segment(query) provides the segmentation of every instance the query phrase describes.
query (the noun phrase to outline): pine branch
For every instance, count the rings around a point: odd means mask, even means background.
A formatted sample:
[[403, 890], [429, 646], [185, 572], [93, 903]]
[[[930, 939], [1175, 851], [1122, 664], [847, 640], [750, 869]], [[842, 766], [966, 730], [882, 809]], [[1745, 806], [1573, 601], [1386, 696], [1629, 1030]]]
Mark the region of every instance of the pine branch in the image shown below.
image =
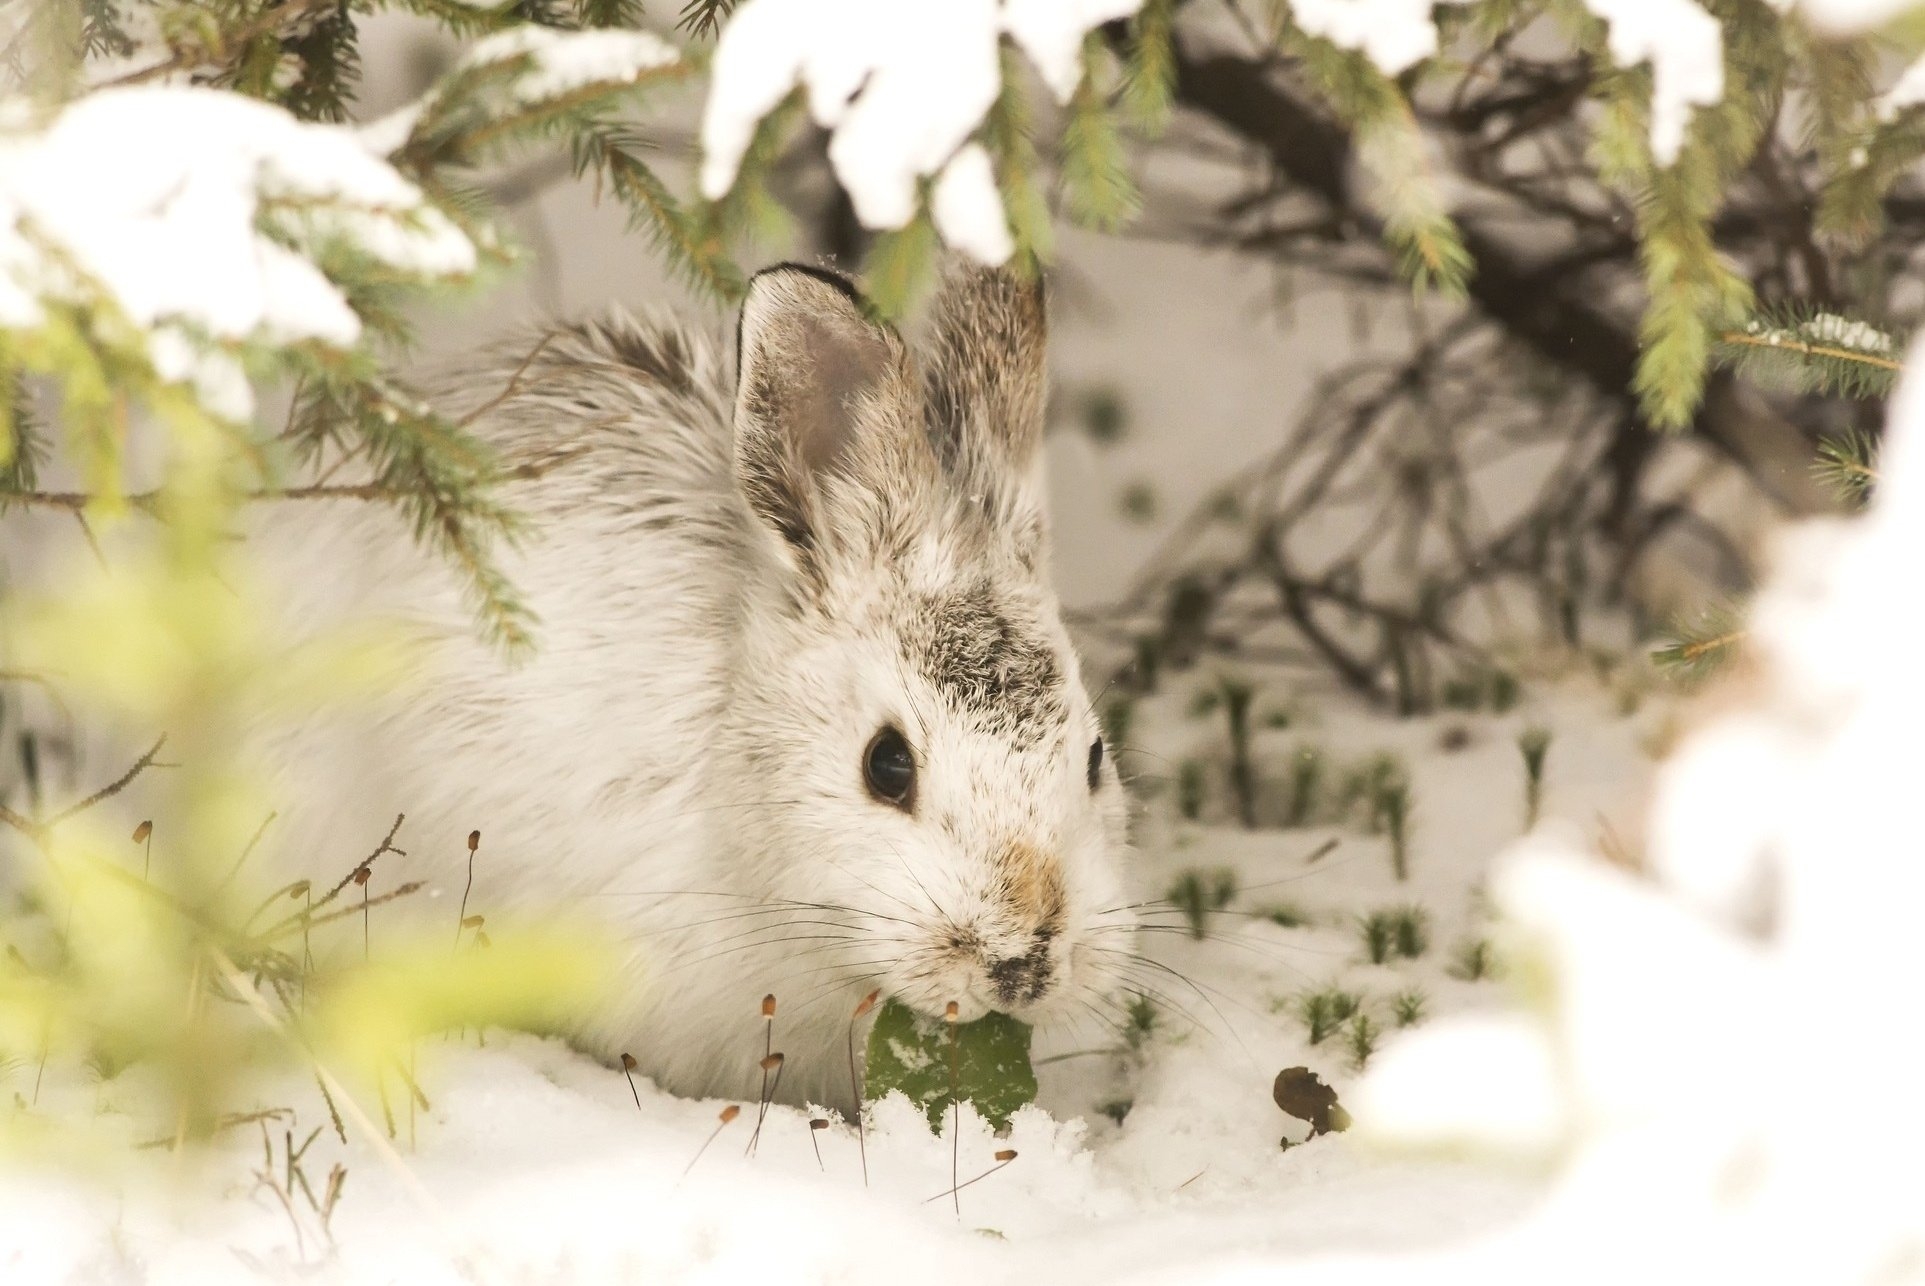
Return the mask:
[[[492, 496], [513, 471], [503, 470], [485, 444], [400, 389], [377, 378], [346, 385], [322, 379], [310, 382], [288, 433], [291, 440], [346, 442], [364, 458], [372, 473], [358, 497], [392, 502], [409, 520], [415, 539], [448, 560], [467, 581], [468, 598], [486, 638], [514, 656], [531, 649], [533, 617], [494, 561], [494, 549], [517, 534], [515, 517]], [[328, 498], [331, 492], [320, 488], [312, 498]]]
[[998, 184], [1016, 248], [1016, 263], [1033, 271], [1053, 256], [1053, 225], [1041, 178], [1041, 164], [1034, 139], [1030, 108], [1024, 88], [1018, 54], [1007, 45], [1001, 52], [1001, 86], [980, 132], [980, 141], [996, 162]]
[[876, 237], [864, 265], [864, 281], [869, 299], [881, 317], [892, 319], [902, 317], [933, 281], [940, 240], [925, 208], [902, 228], [884, 231]]
[[[1604, 107], [1591, 136], [1600, 181], [1631, 199], [1637, 219], [1639, 261], [1648, 298], [1639, 329], [1640, 351], [1632, 384], [1645, 419], [1657, 428], [1678, 429], [1692, 422], [1702, 400], [1717, 334], [1752, 312], [1752, 285], [1715, 246], [1712, 222], [1737, 175], [1749, 164], [1777, 110], [1787, 66], [1784, 36], [1776, 18], [1761, 8], [1746, 20], [1722, 23], [1725, 90], [1719, 103], [1695, 109], [1682, 147], [1668, 165], [1659, 165], [1651, 145], [1652, 76], [1649, 67], [1617, 68], [1599, 74], [1595, 85]], [[1602, 64], [1612, 59], [1603, 22], [1588, 18], [1578, 24], [1579, 45]]]
[[1176, 72], [1173, 43], [1175, 0], [1146, 0], [1130, 23], [1122, 98], [1123, 107], [1137, 127], [1154, 136], [1167, 126], [1173, 107]]
[[641, 0], [576, 0], [576, 14], [580, 25], [585, 28], [639, 28], [644, 15], [644, 6]]
[[[344, 120], [360, 76], [358, 33], [348, 0], [338, 0], [335, 9], [292, 40], [274, 42], [275, 57], [271, 60], [270, 79], [262, 96], [274, 99], [301, 119], [335, 121]], [[295, 59], [300, 69], [299, 77], [285, 90], [274, 90], [271, 77], [283, 54]]]
[[745, 289], [745, 276], [727, 254], [714, 228], [682, 207], [657, 174], [634, 154], [644, 146], [638, 137], [617, 127], [587, 127], [573, 138], [573, 159], [577, 177], [592, 171], [627, 209], [629, 230], [646, 229], [654, 244], [683, 279], [724, 301], [736, 301]]
[[1085, 42], [1083, 54], [1084, 75], [1071, 100], [1062, 136], [1062, 171], [1067, 209], [1076, 222], [1105, 231], [1114, 231], [1135, 216], [1140, 208], [1140, 198], [1130, 172], [1127, 155], [1106, 97], [1098, 85], [1099, 70], [1108, 55], [1101, 32], [1092, 32]]
[[1854, 429], [1840, 435], [1826, 438], [1820, 442], [1813, 468], [1814, 475], [1833, 488], [1844, 501], [1861, 505], [1866, 502], [1879, 479], [1876, 463], [1878, 443], [1869, 433]]
[[82, 57], [99, 57], [103, 56], [126, 57], [135, 51], [136, 45], [125, 29], [115, 0], [81, 0], [80, 9], [82, 28]]
[[1714, 358], [1761, 386], [1788, 393], [1815, 393], [1854, 398], [1883, 397], [1890, 393], [1902, 364], [1896, 355], [1906, 348], [1905, 338], [1821, 309], [1789, 307], [1753, 319], [1742, 328], [1721, 332]]
[[468, 38], [491, 33], [529, 22], [550, 27], [565, 25], [545, 6], [537, 13], [526, 12], [521, 4], [499, 4], [492, 6], [468, 3], [464, 0], [388, 0], [394, 7], [433, 21], [455, 37]]
[[10, 376], [0, 381], [0, 446], [0, 513], [5, 511], [8, 493], [30, 490], [36, 485], [39, 469], [45, 458], [46, 448], [41, 428], [34, 417], [24, 387], [18, 378]]
[[1652, 659], [1660, 668], [1681, 681], [1697, 682], [1719, 672], [1738, 657], [1748, 635], [1741, 613], [1732, 605], [1722, 604], [1707, 609], [1694, 620], [1679, 620], [1671, 627], [1669, 641], [1652, 651]]
[[232, 31], [226, 31], [217, 26], [195, 28], [199, 32], [213, 36], [204, 43], [187, 38], [164, 59], [107, 80], [94, 88], [108, 88], [144, 83], [175, 72], [218, 67], [231, 74], [231, 64], [244, 55], [257, 41], [270, 37], [281, 39], [315, 11], [336, 4], [340, 0], [285, 0], [270, 5], [249, 22]]
[[1450, 297], [1462, 297], [1474, 264], [1440, 190], [1434, 167], [1404, 91], [1364, 56], [1303, 32], [1278, 12], [1281, 47], [1299, 59], [1319, 93], [1351, 129], [1356, 141], [1356, 155], [1372, 182], [1371, 197], [1381, 216], [1384, 236], [1398, 255], [1400, 271], [1418, 287], [1431, 287]]
[[739, 0], [688, 0], [682, 10], [677, 26], [698, 39], [711, 38], [719, 32], [720, 27], [732, 13]]
[[793, 125], [802, 114], [804, 99], [801, 90], [794, 91], [758, 122], [729, 192], [703, 208], [701, 221], [705, 233], [725, 245], [744, 240], [756, 242], [779, 242], [790, 221], [786, 210], [772, 196], [765, 182], [779, 157]]

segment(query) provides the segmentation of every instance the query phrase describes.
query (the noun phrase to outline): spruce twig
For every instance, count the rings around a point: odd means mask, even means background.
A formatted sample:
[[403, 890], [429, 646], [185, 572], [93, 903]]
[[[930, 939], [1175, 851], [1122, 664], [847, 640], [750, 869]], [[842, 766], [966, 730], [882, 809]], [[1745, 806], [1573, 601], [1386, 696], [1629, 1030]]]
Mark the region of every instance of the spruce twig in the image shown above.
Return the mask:
[[1748, 634], [1740, 611], [1732, 604], [1717, 604], [1706, 609], [1694, 620], [1678, 619], [1669, 632], [1669, 640], [1652, 651], [1653, 662], [1676, 678], [1689, 682], [1700, 681], [1718, 672], [1737, 657]]

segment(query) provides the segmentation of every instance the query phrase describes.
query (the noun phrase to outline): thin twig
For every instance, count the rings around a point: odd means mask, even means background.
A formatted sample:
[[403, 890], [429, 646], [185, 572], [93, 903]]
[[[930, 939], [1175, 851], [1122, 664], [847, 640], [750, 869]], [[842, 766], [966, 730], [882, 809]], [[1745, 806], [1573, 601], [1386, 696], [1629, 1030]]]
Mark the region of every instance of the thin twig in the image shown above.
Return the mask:
[[1895, 372], [1902, 369], [1901, 361], [1853, 350], [1782, 338], [1782, 334], [1778, 332], [1755, 334], [1742, 331], [1727, 331], [1720, 334], [1720, 339], [1723, 343], [1792, 352], [1807, 356], [1815, 356], [1850, 361]]
[[151, 748], [118, 779], [77, 803], [49, 818], [43, 825], [48, 830], [120, 793], [144, 770], [155, 765], [156, 757], [167, 739], [164, 733], [156, 741]]

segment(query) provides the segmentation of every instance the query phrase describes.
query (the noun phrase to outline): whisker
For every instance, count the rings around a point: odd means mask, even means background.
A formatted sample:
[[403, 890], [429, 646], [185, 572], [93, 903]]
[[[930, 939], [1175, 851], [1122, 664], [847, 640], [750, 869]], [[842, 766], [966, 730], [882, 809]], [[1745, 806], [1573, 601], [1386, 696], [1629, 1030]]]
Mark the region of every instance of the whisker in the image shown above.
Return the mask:
[[1237, 1031], [1209, 993], [1214, 991], [1228, 1002], [1259, 1018], [1266, 1025], [1275, 1025], [1272, 1017], [1246, 1005], [1218, 989], [1201, 984], [1174, 968], [1147, 956], [1122, 953], [1113, 948], [1094, 947], [1095, 950], [1123, 955], [1131, 968], [1150, 968], [1161, 972], [1190, 988], [1216, 1015], [1226, 1030], [1234, 1037], [1245, 1056], [1254, 1062], [1254, 1057]]
[[[1363, 857], [1363, 853], [1358, 853], [1339, 862], [1294, 875], [1256, 884], [1240, 886], [1238, 893], [1244, 893], [1284, 885], [1336, 870]], [[1094, 914], [1100, 915], [1159, 906], [1177, 906], [1170, 898], [1158, 898], [1101, 909]], [[1332, 838], [1319, 846], [1302, 860], [1306, 862], [1313, 862], [1338, 847], [1342, 841], [1337, 838]]]

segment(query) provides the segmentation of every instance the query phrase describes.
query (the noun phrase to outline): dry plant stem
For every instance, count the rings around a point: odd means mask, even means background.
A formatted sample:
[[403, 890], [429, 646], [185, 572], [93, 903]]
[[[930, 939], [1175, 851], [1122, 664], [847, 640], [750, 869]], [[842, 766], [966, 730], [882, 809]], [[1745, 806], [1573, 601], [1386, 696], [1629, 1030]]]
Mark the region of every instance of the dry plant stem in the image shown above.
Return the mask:
[[[759, 1149], [759, 1141], [766, 1119], [779, 1085], [786, 1061], [783, 1053], [776, 1051], [769, 1054], [762, 1060], [761, 1065], [766, 1081], [756, 1125], [744, 1155], [752, 1157]], [[768, 1080], [768, 1074], [772, 1069], [774, 1074], [772, 1082]]]
[[809, 1121], [811, 1142], [814, 1149], [820, 1171], [826, 1172], [826, 1167], [820, 1153], [818, 1135], [820, 1131], [827, 1128], [829, 1122], [823, 1118], [814, 1118]]
[[1013, 1162], [1018, 1154], [1012, 1149], [1002, 1149], [995, 1154], [998, 1163], [990, 1169], [954, 1187], [950, 1190], [926, 1199], [923, 1204], [928, 1204], [940, 1199], [944, 1195], [956, 1196], [961, 1190], [990, 1177]]
[[389, 831], [374, 851], [361, 861], [328, 891], [316, 905], [323, 908], [336, 899], [347, 887], [357, 882], [357, 878], [363, 870], [371, 870], [373, 864], [380, 856], [391, 852], [404, 857], [405, 851], [397, 849], [392, 842], [405, 820], [405, 814], [398, 814]]
[[301, 982], [301, 1006], [304, 1014], [309, 978], [315, 966], [311, 951], [311, 925], [313, 904], [311, 883], [304, 890], [305, 910], [301, 925], [303, 950]]
[[776, 1004], [776, 997], [772, 993], [765, 995], [761, 1003], [761, 1013], [765, 1020], [765, 1052], [761, 1063], [762, 1079], [756, 1125], [744, 1155], [752, 1155], [757, 1144], [769, 1102], [769, 1058], [772, 1053], [772, 1027]]
[[320, 1092], [336, 1135], [344, 1145], [349, 1141], [340, 1111], [335, 1103], [326, 1083], [317, 1072], [315, 1078], [316, 1087]]
[[245, 846], [232, 867], [218, 885], [216, 890], [225, 890], [239, 875], [247, 860], [256, 849], [268, 828], [278, 815], [276, 811], [270, 811]]
[[148, 751], [143, 755], [118, 779], [77, 803], [47, 819], [43, 825], [48, 831], [73, 817], [94, 807], [124, 790], [137, 777], [148, 768], [156, 765], [157, 756], [168, 738], [163, 733]]
[[355, 1127], [378, 1157], [391, 1169], [405, 1192], [415, 1201], [459, 1266], [480, 1280], [495, 1280], [496, 1274], [482, 1271], [485, 1266], [472, 1260], [460, 1250], [463, 1243], [447, 1215], [402, 1158], [333, 1073], [320, 1063], [310, 1048], [277, 1017], [256, 988], [218, 948], [211, 954], [214, 967], [226, 984], [262, 1022], [310, 1065], [331, 1108], [339, 1111]]
[[375, 1074], [375, 1082], [377, 1097], [383, 1116], [387, 1136], [391, 1141], [397, 1137], [397, 1128], [385, 1086], [385, 1073], [377, 1067]]
[[[384, 502], [398, 502], [408, 499], [413, 493], [378, 483], [322, 484], [281, 488], [257, 488], [244, 493], [247, 501], [327, 500], [354, 500]], [[60, 509], [81, 515], [98, 497], [88, 492], [32, 491], [4, 491], [7, 502], [33, 507]], [[504, 469], [496, 476], [495, 481], [532, 480], [574, 458], [580, 452], [564, 452], [549, 460]], [[159, 501], [159, 492], [141, 492], [118, 497], [123, 503], [152, 516]]]
[[75, 804], [44, 820], [36, 820], [0, 804], [0, 821], [25, 835], [43, 849], [54, 827], [118, 794], [146, 769], [155, 766], [158, 754], [167, 739], [164, 733], [121, 777]]
[[468, 853], [466, 881], [458, 915], [454, 946], [455, 950], [459, 949], [460, 938], [467, 916], [466, 909], [472, 887], [475, 855], [480, 841], [480, 832], [475, 830], [470, 832], [467, 844]]
[[550, 332], [541, 339], [521, 361], [499, 393], [455, 422], [457, 427], [466, 429], [485, 415], [493, 411], [521, 391], [523, 378], [528, 370], [558, 336], [559, 332]]
[[732, 1104], [724, 1108], [719, 1116], [717, 1125], [685, 1168], [678, 1180], [678, 1184], [685, 1179], [708, 1148], [715, 1140], [726, 1126], [740, 1114], [740, 1107]]
[[43, 1020], [41, 1031], [40, 1051], [36, 1071], [36, 1075], [30, 1104], [36, 1107], [43, 1082], [45, 1068], [50, 1054], [52, 1021], [50, 1017]]
[[620, 1055], [620, 1064], [624, 1075], [633, 1096], [637, 1110], [641, 1109], [638, 1090], [634, 1082], [632, 1073], [637, 1064], [635, 1059], [629, 1054], [625, 1052]]
[[305, 1239], [290, 1197], [274, 1175], [271, 1141], [264, 1123], [260, 1126], [264, 1152], [263, 1168], [255, 1173], [257, 1188], [266, 1187], [277, 1197], [293, 1228], [296, 1242], [298, 1261], [305, 1262]]
[[868, 1173], [866, 1163], [866, 1133], [863, 1108], [863, 1085], [857, 1072], [854, 1048], [855, 1029], [857, 1024], [879, 1001], [880, 988], [872, 991], [859, 1002], [852, 1015], [848, 1035], [848, 1061], [863, 1174], [864, 1186], [868, 1187]]
[[[425, 882], [415, 881], [407, 883], [368, 901], [367, 906], [380, 906], [413, 894], [426, 887]], [[350, 906], [321, 916], [311, 918], [307, 923], [310, 927], [319, 927], [348, 917], [362, 909]], [[299, 926], [291, 920], [263, 934], [263, 939], [275, 939]], [[325, 903], [316, 903], [317, 907]]]
[[959, 1038], [957, 1028], [959, 1017], [959, 1005], [953, 1001], [946, 1004], [945, 1019], [949, 1029], [951, 1097], [952, 1101], [952, 1180], [951, 1194], [955, 1204], [955, 1214], [960, 1220], [959, 1182], [960, 1109], [959, 1088]]
[[[186, 1022], [190, 1028], [197, 1023], [203, 989], [202, 984], [204, 965], [204, 959], [197, 952], [190, 974]], [[177, 1116], [173, 1150], [176, 1154], [180, 1154], [185, 1142], [188, 1122], [187, 1115], [187, 1105], [183, 1103]]]

